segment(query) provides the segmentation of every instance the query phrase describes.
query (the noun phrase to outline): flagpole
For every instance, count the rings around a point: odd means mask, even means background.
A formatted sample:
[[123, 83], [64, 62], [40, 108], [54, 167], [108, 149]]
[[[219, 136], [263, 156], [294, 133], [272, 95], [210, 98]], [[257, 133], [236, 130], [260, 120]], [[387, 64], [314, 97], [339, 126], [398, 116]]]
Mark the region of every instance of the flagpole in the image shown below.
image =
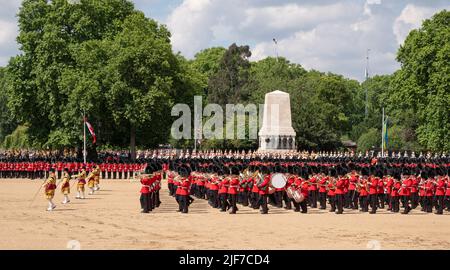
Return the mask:
[[86, 120], [85, 113], [83, 110], [83, 142], [84, 140], [83, 152], [84, 164], [86, 164]]
[[382, 135], [382, 155], [381, 155], [384, 159], [384, 137], [385, 129], [384, 131], [385, 127], [385, 122], [384, 107], [382, 109], [382, 133], [381, 131]]

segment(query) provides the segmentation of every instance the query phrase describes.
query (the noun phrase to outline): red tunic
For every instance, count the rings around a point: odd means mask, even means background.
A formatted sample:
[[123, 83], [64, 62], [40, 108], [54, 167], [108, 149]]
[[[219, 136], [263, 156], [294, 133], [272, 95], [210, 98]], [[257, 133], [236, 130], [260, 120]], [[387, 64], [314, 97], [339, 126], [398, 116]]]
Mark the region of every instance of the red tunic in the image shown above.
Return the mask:
[[228, 194], [230, 194], [234, 195], [238, 193], [239, 182], [238, 178], [234, 178], [230, 181], [230, 185], [228, 189]]
[[219, 185], [219, 192], [217, 193], [222, 194], [228, 193], [229, 180], [226, 177]]

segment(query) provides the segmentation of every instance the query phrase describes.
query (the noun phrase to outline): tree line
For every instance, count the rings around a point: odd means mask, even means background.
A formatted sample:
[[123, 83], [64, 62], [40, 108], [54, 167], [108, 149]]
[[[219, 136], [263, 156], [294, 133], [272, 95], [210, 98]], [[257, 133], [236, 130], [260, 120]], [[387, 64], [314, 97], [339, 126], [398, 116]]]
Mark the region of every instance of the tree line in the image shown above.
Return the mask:
[[[24, 0], [18, 14], [20, 54], [11, 58], [7, 66], [0, 69], [0, 140], [4, 148], [25, 147], [60, 149], [66, 147], [82, 146], [82, 115], [86, 115], [95, 128], [98, 139], [97, 145], [88, 145], [92, 148], [112, 147], [151, 148], [167, 142], [177, 147], [193, 147], [193, 140], [176, 141], [170, 138], [170, 127], [175, 118], [170, 117], [171, 106], [178, 103], [193, 104], [193, 95], [202, 95], [205, 103], [262, 104], [266, 93], [278, 89], [290, 93], [293, 126], [297, 133], [297, 147], [309, 150], [333, 150], [341, 148], [344, 140], [356, 141], [360, 151], [377, 148], [381, 145], [381, 111], [383, 106], [389, 118], [389, 150], [415, 150], [450, 151], [450, 27], [450, 12], [443, 10], [424, 22], [421, 28], [411, 31], [397, 53], [401, 68], [391, 75], [375, 76], [361, 83], [338, 74], [307, 70], [283, 57], [268, 57], [259, 61], [251, 61], [251, 50], [249, 46], [232, 44], [227, 48], [215, 47], [202, 50], [189, 60], [172, 50], [169, 31], [166, 27], [135, 9], [129, 0], [84, 0], [79, 4], [71, 4], [64, 0]], [[221, 148], [248, 149], [257, 148], [258, 142], [249, 140], [202, 140], [200, 148]], [[365, 117], [365, 90], [368, 94], [368, 115]]]

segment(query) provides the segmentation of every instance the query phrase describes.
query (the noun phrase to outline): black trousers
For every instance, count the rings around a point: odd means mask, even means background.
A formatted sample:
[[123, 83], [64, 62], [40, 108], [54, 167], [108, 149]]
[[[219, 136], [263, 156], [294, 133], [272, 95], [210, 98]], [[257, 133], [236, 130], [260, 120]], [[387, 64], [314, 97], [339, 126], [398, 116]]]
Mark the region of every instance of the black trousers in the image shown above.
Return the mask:
[[319, 192], [318, 195], [319, 199], [320, 209], [326, 209], [326, 201], [327, 197], [326, 196], [326, 192]]
[[159, 207], [161, 203], [160, 198], [159, 190], [156, 190], [155, 193], [155, 197], [154, 204], [155, 202], [155, 207]]
[[227, 193], [221, 193], [220, 195], [219, 193], [219, 198], [221, 211], [226, 211], [228, 206]]
[[378, 195], [378, 199], [379, 205], [381, 209], [384, 209], [385, 205], [385, 194], [383, 193], [379, 193]]
[[243, 206], [248, 206], [249, 204], [249, 199], [248, 197], [249, 191], [244, 191], [242, 192], [241, 193], [241, 202]]
[[179, 211], [183, 213], [188, 213], [188, 195], [178, 195], [178, 197]]
[[172, 183], [168, 183], [169, 195], [172, 196], [174, 195], [174, 184]]
[[424, 206], [425, 212], [431, 213], [432, 212], [433, 204], [433, 196], [425, 196]]
[[372, 214], [373, 213], [375, 213], [377, 209], [378, 203], [378, 199], [377, 194], [370, 194], [369, 196], [369, 200]]
[[436, 196], [436, 200], [437, 204], [436, 208], [437, 212], [435, 213], [439, 214], [443, 214], [444, 204], [444, 195], [438, 195], [440, 196]]
[[251, 195], [252, 195], [251, 200], [252, 208], [257, 209], [261, 208], [260, 207], [260, 198], [259, 193], [255, 192], [252, 192]]
[[449, 210], [450, 212], [450, 196], [445, 196], [445, 204], [448, 212]]
[[317, 190], [312, 190], [314, 191], [309, 191], [308, 194], [309, 200], [309, 204], [311, 207], [312, 208], [317, 208], [317, 192], [318, 194]]
[[144, 213], [149, 213], [147, 212], [151, 211], [150, 194], [151, 193], [141, 193], [140, 200], [141, 208]]
[[360, 204], [362, 212], [368, 212], [368, 196], [360, 196], [359, 199]]
[[268, 208], [267, 203], [268, 195], [266, 194], [262, 195], [260, 195], [261, 203], [260, 201], [261, 205], [261, 213], [263, 214], [267, 214], [268, 212]]
[[337, 211], [336, 213], [341, 214], [343, 213], [344, 195], [342, 194], [336, 194], [335, 197], [336, 201], [336, 205]]
[[403, 195], [402, 198], [402, 203], [404, 207], [404, 212], [402, 213], [406, 214], [409, 213], [410, 209], [411, 211], [410, 202], [410, 196], [407, 196]]
[[236, 202], [237, 204], [237, 194], [229, 194], [230, 203], [231, 213], [236, 213], [237, 209], [238, 211], [237, 207]]
[[394, 196], [392, 197], [391, 195], [390, 205], [392, 213], [393, 212], [399, 212], [400, 208], [400, 197], [398, 196]]
[[218, 190], [211, 190], [210, 193], [210, 200], [212, 207], [217, 208], [218, 208], [220, 203], [219, 204]]
[[411, 208], [414, 209], [419, 205], [419, 197], [417, 192], [413, 192], [412, 194], [411, 192]]
[[301, 202], [300, 201], [301, 213], [307, 213], [307, 201], [306, 199], [304, 200]]
[[358, 202], [359, 196], [359, 192], [358, 192], [355, 190], [350, 190], [348, 194], [350, 195], [350, 207], [353, 209], [358, 209]]
[[291, 197], [290, 199], [285, 191], [284, 193], [283, 196], [284, 204], [285, 202], [285, 207], [286, 209], [290, 209], [292, 208], [291, 203], [292, 199], [291, 201]]
[[336, 200], [335, 195], [331, 196], [328, 196], [328, 199], [330, 206], [331, 207], [330, 212], [335, 212], [336, 210]]
[[275, 203], [277, 207], [282, 208], [283, 206], [282, 202], [283, 196], [284, 191], [277, 191], [274, 193], [275, 199]]

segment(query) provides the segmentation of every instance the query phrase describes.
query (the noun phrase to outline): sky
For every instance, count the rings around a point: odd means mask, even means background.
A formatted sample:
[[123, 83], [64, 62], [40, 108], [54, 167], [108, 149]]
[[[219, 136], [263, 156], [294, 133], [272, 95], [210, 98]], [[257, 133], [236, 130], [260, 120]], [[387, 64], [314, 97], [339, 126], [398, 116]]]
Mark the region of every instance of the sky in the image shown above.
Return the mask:
[[[395, 59], [397, 51], [411, 29], [419, 28], [423, 20], [444, 9], [450, 10], [450, 0], [345, 0], [341, 1], [321, 0], [133, 0], [136, 8], [144, 12], [147, 16], [167, 25], [172, 35], [172, 45], [174, 52], [180, 52], [191, 60], [200, 50], [214, 46], [227, 47], [233, 43], [250, 46], [252, 53], [250, 60], [255, 61], [271, 56], [279, 55], [301, 65], [307, 69], [314, 69], [324, 72], [333, 72], [360, 81], [364, 81], [367, 52], [369, 56], [369, 76], [389, 74], [400, 68]], [[20, 5], [21, 0], [0, 0], [0, 66], [5, 66], [10, 57], [20, 53], [15, 39], [18, 32], [16, 14]]]

